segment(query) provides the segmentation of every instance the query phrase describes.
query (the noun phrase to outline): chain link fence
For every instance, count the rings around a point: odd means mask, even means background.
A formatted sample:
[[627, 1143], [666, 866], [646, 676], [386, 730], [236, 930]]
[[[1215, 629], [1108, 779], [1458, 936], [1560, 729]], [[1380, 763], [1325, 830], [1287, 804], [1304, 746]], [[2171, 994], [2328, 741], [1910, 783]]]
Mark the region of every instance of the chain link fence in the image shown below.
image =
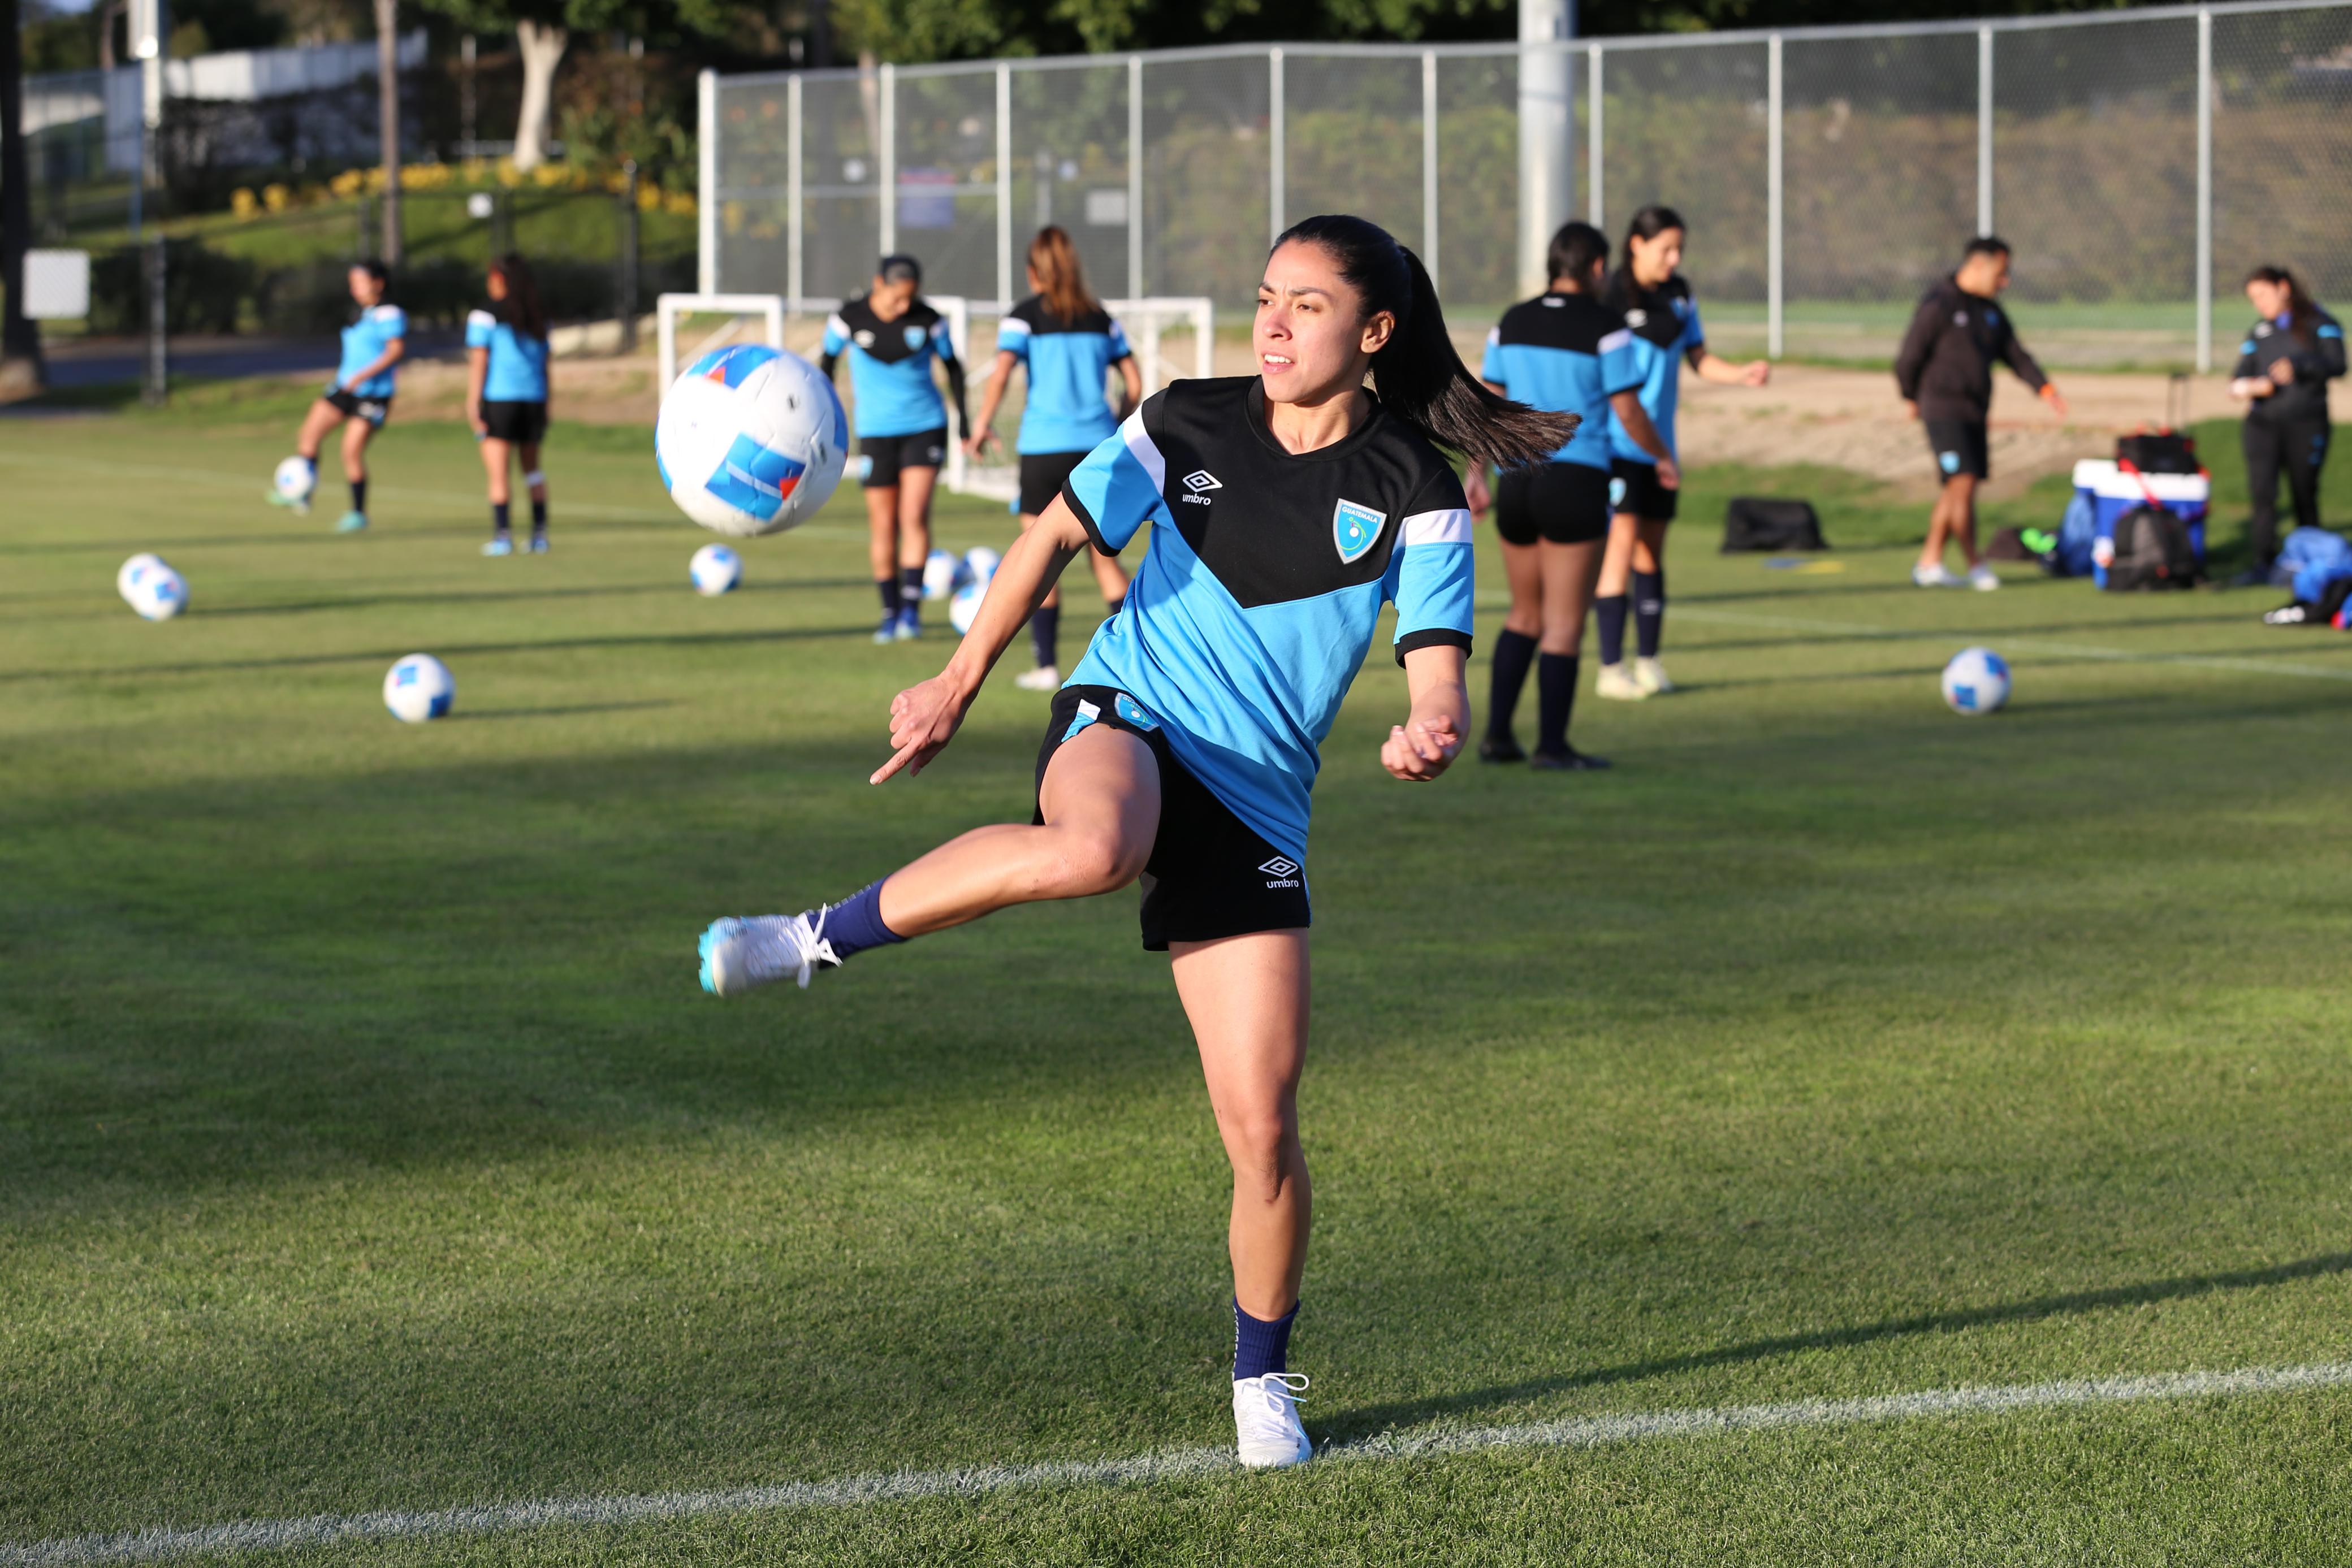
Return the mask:
[[[1043, 221], [1067, 227], [1105, 294], [1208, 297], [1235, 311], [1252, 297], [1265, 246], [1286, 221], [1336, 208], [1373, 217], [1423, 254], [1459, 325], [1477, 324], [1540, 285], [1525, 265], [1559, 221], [1583, 215], [1615, 234], [1642, 204], [1675, 205], [1690, 223], [1686, 267], [1725, 350], [1874, 362], [1889, 359], [1917, 296], [1982, 228], [2016, 246], [2015, 301], [2038, 352], [2059, 364], [2206, 368], [2232, 340], [2238, 278], [2260, 262], [2294, 267], [2322, 299], [2352, 298], [2352, 5], [2262, 1], [2018, 20], [1614, 38], [1558, 45], [1245, 47], [1134, 55], [708, 78], [703, 95], [700, 289], [809, 297], [856, 292], [885, 249], [924, 257], [929, 287], [986, 301], [1020, 295], [1022, 247]], [[1568, 83], [1567, 144], [1526, 145], [1532, 97]], [[1522, 217], [1522, 172], [1549, 160], [1552, 211]]]

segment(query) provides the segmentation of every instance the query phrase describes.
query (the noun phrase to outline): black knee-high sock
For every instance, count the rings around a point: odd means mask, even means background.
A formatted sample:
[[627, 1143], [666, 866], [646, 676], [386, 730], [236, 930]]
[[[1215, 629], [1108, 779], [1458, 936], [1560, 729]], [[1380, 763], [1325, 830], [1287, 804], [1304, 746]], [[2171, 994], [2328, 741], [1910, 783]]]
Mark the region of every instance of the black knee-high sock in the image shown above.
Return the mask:
[[1487, 735], [1499, 741], [1509, 737], [1512, 733], [1516, 706], [1538, 647], [1537, 639], [1507, 628], [1498, 634], [1493, 653]]
[[900, 610], [919, 614], [922, 593], [924, 568], [920, 566], [901, 567], [898, 595]]
[[510, 530], [510, 503], [492, 503], [491, 508], [495, 535], [507, 536]]
[[1542, 653], [1537, 660], [1539, 713], [1538, 751], [1557, 756], [1568, 752], [1567, 733], [1571, 717], [1581, 662], [1578, 655]]
[[1600, 659], [1604, 665], [1612, 665], [1622, 663], [1624, 630], [1629, 603], [1627, 594], [1599, 596], [1593, 601]]
[[900, 607], [899, 584], [896, 579], [877, 580], [876, 585], [885, 615], [896, 616]]
[[548, 502], [542, 498], [533, 498], [530, 502], [530, 513], [533, 533], [545, 533], [548, 522]]
[[366, 496], [368, 481], [364, 477], [349, 481], [352, 507], [352, 511], [364, 513], [366, 506]]
[[1665, 603], [1664, 580], [1662, 570], [1650, 573], [1636, 571], [1631, 574], [1638, 656], [1655, 659], [1659, 652]]
[[1057, 666], [1059, 605], [1046, 605], [1034, 612], [1030, 622], [1035, 663], [1041, 668]]

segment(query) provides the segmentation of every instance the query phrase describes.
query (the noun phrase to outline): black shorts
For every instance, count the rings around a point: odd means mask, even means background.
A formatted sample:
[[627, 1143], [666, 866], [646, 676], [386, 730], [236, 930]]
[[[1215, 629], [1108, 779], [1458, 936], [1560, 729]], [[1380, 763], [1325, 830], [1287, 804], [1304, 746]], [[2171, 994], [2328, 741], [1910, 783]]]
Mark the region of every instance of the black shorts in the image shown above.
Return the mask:
[[[1165, 951], [1171, 942], [1204, 941], [1265, 931], [1308, 927], [1312, 921], [1303, 867], [1254, 831], [1177, 759], [1159, 722], [1122, 693], [1102, 685], [1065, 686], [1055, 698], [1036, 768], [1039, 791], [1056, 748], [1097, 722], [1138, 736], [1150, 747], [1158, 763], [1162, 800], [1157, 836], [1142, 881], [1141, 933], [1146, 950]], [[1043, 824], [1042, 804], [1034, 820]]]
[[542, 442], [548, 424], [546, 402], [500, 401], [485, 400], [480, 406], [488, 437], [520, 444], [537, 444]]
[[1612, 460], [1610, 493], [1612, 511], [1655, 522], [1669, 522], [1676, 517], [1679, 490], [1660, 485], [1655, 464], [1620, 458]]
[[347, 418], [357, 417], [364, 418], [373, 425], [380, 428], [386, 423], [392, 402], [390, 395], [381, 398], [362, 397], [344, 389], [331, 387], [323, 394], [323, 400]]
[[1089, 454], [1086, 451], [1019, 455], [1019, 509], [1023, 515], [1040, 516], [1061, 492], [1062, 486], [1076, 465]]
[[1564, 545], [1588, 543], [1606, 538], [1610, 516], [1611, 476], [1607, 471], [1584, 465], [1554, 461], [1502, 471], [1495, 491], [1496, 519], [1498, 536], [1508, 544], [1526, 546], [1541, 540]]
[[1958, 419], [1931, 418], [1925, 421], [1927, 440], [1943, 479], [1966, 473], [1980, 480], [1989, 477], [1989, 456], [1987, 427], [1983, 422]]
[[944, 460], [948, 440], [948, 431], [944, 425], [929, 431], [902, 435], [858, 437], [861, 483], [867, 488], [896, 486], [904, 469], [922, 467], [938, 468]]

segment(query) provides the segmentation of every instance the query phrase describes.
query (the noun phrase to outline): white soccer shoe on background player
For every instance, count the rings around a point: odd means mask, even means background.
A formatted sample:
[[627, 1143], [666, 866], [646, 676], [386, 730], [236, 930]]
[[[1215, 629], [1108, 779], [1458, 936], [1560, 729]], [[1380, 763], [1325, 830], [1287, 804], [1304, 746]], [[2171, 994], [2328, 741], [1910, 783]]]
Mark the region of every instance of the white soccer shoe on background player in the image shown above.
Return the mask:
[[1969, 569], [1964, 580], [1969, 589], [1980, 591], [1997, 591], [2001, 585], [1999, 577], [1988, 564], [1981, 561]]
[[1648, 696], [1670, 693], [1676, 689], [1667, 675], [1661, 660], [1654, 656], [1638, 657], [1634, 662], [1633, 679]]
[[1966, 580], [1938, 563], [1932, 565], [1915, 565], [1911, 573], [1911, 580], [1915, 586], [1924, 588], [1956, 588], [1964, 586]]
[[1594, 690], [1596, 696], [1615, 700], [1637, 701], [1645, 699], [1652, 694], [1622, 662], [1612, 664], [1602, 664], [1596, 674]]
[[1298, 1396], [1310, 1384], [1305, 1374], [1270, 1373], [1261, 1376], [1236, 1380], [1233, 1384], [1239, 1462], [1247, 1469], [1279, 1468], [1302, 1463], [1313, 1457], [1313, 1445], [1303, 1427], [1296, 1408]]
[[1035, 692], [1056, 692], [1062, 685], [1062, 676], [1056, 665], [1041, 665], [1015, 677], [1014, 684], [1019, 689]]
[[699, 940], [700, 982], [705, 991], [729, 998], [792, 976], [805, 989], [818, 968], [838, 967], [839, 960], [818, 927], [804, 915], [720, 918], [709, 927]]

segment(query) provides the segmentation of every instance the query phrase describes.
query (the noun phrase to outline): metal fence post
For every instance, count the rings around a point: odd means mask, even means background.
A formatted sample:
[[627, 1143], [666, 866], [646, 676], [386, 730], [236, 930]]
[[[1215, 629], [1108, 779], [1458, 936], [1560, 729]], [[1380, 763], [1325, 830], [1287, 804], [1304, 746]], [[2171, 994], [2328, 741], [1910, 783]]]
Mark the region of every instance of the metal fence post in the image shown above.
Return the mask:
[[1768, 42], [1768, 357], [1777, 360], [1782, 356], [1784, 342], [1783, 321], [1784, 287], [1783, 69], [1784, 40], [1777, 32]]
[[623, 188], [619, 199], [619, 242], [616, 254], [616, 308], [620, 352], [633, 352], [636, 345], [636, 323], [639, 292], [639, 237], [638, 167], [632, 158], [623, 162]]
[[805, 296], [803, 175], [803, 101], [802, 76], [795, 74], [789, 80], [787, 89], [787, 148], [789, 165], [787, 175], [787, 301], [797, 301]]
[[1979, 32], [1977, 232], [1980, 235], [1993, 234], [1993, 186], [1994, 31], [1989, 26], [1980, 26]]
[[998, 256], [998, 300], [1008, 311], [1016, 299], [1012, 209], [1011, 72], [1009, 64], [1001, 60], [995, 68], [996, 155], [996, 228]]
[[1129, 298], [1144, 298], [1143, 187], [1144, 150], [1143, 140], [1143, 58], [1139, 53], [1129, 58], [1128, 238]]
[[165, 239], [160, 231], [147, 246], [144, 258], [148, 297], [148, 338], [144, 365], [142, 401], [149, 407], [163, 407], [168, 391], [167, 327], [167, 280]]
[[1269, 49], [1269, 196], [1270, 216], [1269, 245], [1278, 238], [1284, 228], [1286, 157], [1284, 50], [1278, 47]]
[[1603, 146], [1604, 112], [1603, 109], [1604, 48], [1596, 43], [1589, 49], [1588, 121], [1589, 220], [1594, 227], [1605, 230], [1603, 175], [1604, 165]]
[[1434, 287], [1439, 281], [1438, 72], [1437, 57], [1433, 51], [1424, 51], [1422, 57], [1423, 112], [1423, 230], [1421, 257]]
[[2197, 16], [2198, 39], [2197, 192], [2196, 340], [2195, 362], [2199, 373], [2210, 372], [2212, 365], [2213, 250], [2212, 115], [2213, 111], [2212, 48], [2212, 16], [2210, 8], [2200, 8]]
[[877, 141], [879, 216], [878, 221], [879, 253], [886, 256], [896, 253], [896, 192], [898, 182], [895, 116], [896, 72], [894, 64], [885, 63], [879, 67], [879, 101]]
[[719, 207], [718, 186], [719, 135], [717, 107], [718, 77], [716, 72], [706, 68], [698, 76], [698, 291], [707, 294], [718, 292], [719, 270]]

